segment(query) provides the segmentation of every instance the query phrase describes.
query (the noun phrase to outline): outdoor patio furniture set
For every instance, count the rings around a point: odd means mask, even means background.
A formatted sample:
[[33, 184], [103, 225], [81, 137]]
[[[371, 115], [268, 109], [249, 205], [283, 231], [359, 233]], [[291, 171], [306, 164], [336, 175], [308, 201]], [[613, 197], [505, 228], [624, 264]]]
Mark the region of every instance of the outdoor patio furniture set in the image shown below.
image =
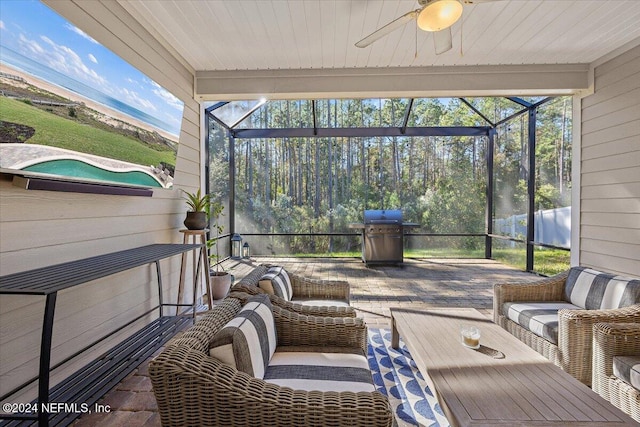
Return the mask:
[[[349, 286], [347, 282], [312, 280], [289, 274], [279, 266], [258, 266], [235, 286], [227, 299], [176, 340], [151, 362], [150, 373], [163, 425], [285, 425], [388, 426], [394, 423], [393, 412], [386, 396], [375, 390], [368, 371], [366, 327], [349, 304]], [[497, 284], [494, 289], [494, 322], [502, 328], [489, 327], [484, 344], [478, 350], [478, 362], [501, 353], [513, 371], [512, 358], [525, 358], [559, 387], [574, 390], [593, 400], [554, 420], [550, 424], [571, 425], [567, 420], [577, 416], [581, 425], [598, 422], [601, 416], [613, 425], [632, 425], [633, 421], [603, 400], [581, 383], [590, 384], [593, 370], [593, 391], [639, 421], [640, 315], [640, 280], [627, 279], [575, 266], [565, 273], [529, 284]], [[446, 361], [461, 351], [459, 346], [440, 336], [435, 344], [416, 337], [424, 328], [408, 327], [413, 331], [404, 339], [423, 374], [427, 377], [447, 371], [454, 374], [462, 368], [460, 364], [447, 365]], [[505, 405], [495, 405], [476, 419], [454, 406], [465, 403], [442, 402], [448, 416], [457, 412], [466, 414], [460, 425], [472, 425], [505, 415], [505, 419], [535, 420], [553, 413], [553, 398], [547, 412], [525, 407], [520, 413]], [[436, 380], [431, 382], [437, 397], [454, 396], [465, 385]], [[547, 386], [534, 385], [538, 376], [529, 374], [533, 382], [516, 392], [542, 401]], [[453, 318], [438, 327], [440, 335], [454, 326], [448, 322], [460, 322], [460, 316], [445, 316]], [[605, 408], [606, 415], [593, 413], [589, 405]], [[432, 358], [443, 366], [428, 368]], [[486, 375], [482, 381], [503, 381]], [[431, 355], [420, 354], [429, 344]], [[460, 374], [476, 372], [473, 365]], [[398, 332], [393, 321], [396, 346]], [[434, 315], [427, 313], [417, 313], [418, 317]], [[483, 325], [491, 325], [491, 319], [485, 319]], [[558, 365], [571, 377], [552, 365]], [[538, 352], [532, 352], [523, 342]], [[442, 320], [443, 316], [428, 318]]]
[[[592, 426], [625, 427], [638, 425], [629, 416], [521, 341], [474, 308], [451, 307], [416, 310], [405, 308], [392, 308], [392, 347], [397, 348], [401, 336], [418, 368], [423, 374], [451, 425], [456, 427], [503, 426]], [[481, 333], [478, 341], [464, 341], [461, 330], [476, 327]]]
[[[343, 426], [391, 426], [395, 420], [387, 397], [375, 389], [367, 361], [367, 330], [362, 319], [344, 315], [346, 311], [340, 310], [341, 316], [312, 316], [297, 313], [278, 306], [280, 298], [258, 292], [254, 296], [242, 291], [247, 287], [246, 280], [244, 285], [234, 288], [229, 297], [181, 336], [166, 347], [164, 351], [151, 362], [149, 371], [163, 425], [180, 426], [214, 425]], [[284, 272], [278, 269], [276, 274], [269, 274], [266, 268], [258, 267], [261, 277], [269, 278], [273, 287], [284, 286], [277, 291], [289, 296], [295, 293]], [[342, 283], [325, 283], [329, 287], [343, 288]], [[325, 310], [316, 306], [310, 308], [311, 312]]]
[[494, 288], [494, 321], [525, 343], [586, 385], [594, 385], [592, 389], [640, 422], [640, 279], [618, 276], [583, 267], [573, 267], [568, 271], [546, 279], [526, 284], [497, 284]]

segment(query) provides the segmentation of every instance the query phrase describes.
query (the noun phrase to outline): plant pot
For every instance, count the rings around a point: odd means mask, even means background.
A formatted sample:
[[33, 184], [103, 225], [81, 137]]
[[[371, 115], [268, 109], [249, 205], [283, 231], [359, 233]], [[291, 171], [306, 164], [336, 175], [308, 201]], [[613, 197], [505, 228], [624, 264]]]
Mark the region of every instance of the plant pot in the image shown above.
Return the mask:
[[210, 278], [212, 298], [215, 300], [219, 300], [225, 298], [227, 295], [231, 286], [232, 280], [232, 275], [226, 272], [210, 272]]
[[206, 228], [207, 224], [207, 216], [205, 212], [196, 212], [190, 211], [186, 213], [186, 218], [183, 223], [189, 230], [201, 230]]

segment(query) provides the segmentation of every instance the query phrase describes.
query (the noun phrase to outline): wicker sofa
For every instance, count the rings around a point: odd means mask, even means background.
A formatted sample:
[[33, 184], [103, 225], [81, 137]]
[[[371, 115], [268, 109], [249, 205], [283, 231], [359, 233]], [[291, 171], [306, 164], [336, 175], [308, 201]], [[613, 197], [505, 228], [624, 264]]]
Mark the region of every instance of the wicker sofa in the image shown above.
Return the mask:
[[[290, 273], [285, 271], [290, 281], [292, 291], [290, 296], [269, 294], [272, 304], [287, 310], [305, 315], [339, 317], [356, 317], [356, 310], [349, 305], [350, 301], [350, 287], [348, 282], [344, 281], [315, 280]], [[252, 271], [234, 285], [230, 292], [237, 291], [253, 295], [268, 293], [259, 286], [262, 278], [269, 272], [270, 268], [277, 267], [270, 265], [258, 265]]]
[[592, 380], [592, 328], [595, 323], [602, 322], [616, 323], [627, 322], [640, 322], [640, 280], [621, 277], [582, 267], [573, 267], [567, 271], [552, 277], [525, 284], [498, 284], [494, 286], [493, 314], [495, 322], [583, 383], [590, 385]]
[[[178, 338], [173, 340], [150, 364], [149, 371], [163, 426], [350, 426], [390, 426], [395, 422], [388, 398], [374, 389], [374, 385], [342, 383], [333, 390], [332, 382], [316, 387], [311, 380], [301, 380], [300, 376], [312, 371], [325, 376], [328, 368], [320, 366], [289, 370], [286, 363], [276, 363], [275, 374], [270, 374], [274, 360], [295, 360], [296, 364], [322, 354], [329, 360], [345, 356], [358, 359], [360, 364], [366, 364], [367, 332], [361, 318], [323, 318], [300, 315], [270, 304], [266, 295], [247, 297], [247, 304], [243, 306], [239, 299], [230, 297], [215, 307], [202, 319]], [[267, 311], [271, 313], [275, 325], [276, 347], [267, 366], [254, 360], [254, 350], [241, 352], [243, 340], [238, 338], [236, 332], [229, 334], [227, 329], [241, 324], [237, 328], [261, 324], [254, 320], [243, 322], [259, 315], [265, 320], [265, 305], [271, 306]], [[266, 342], [272, 342], [271, 333], [269, 339], [247, 340], [249, 346], [259, 344], [263, 352]], [[306, 388], [285, 386], [292, 377], [297, 385], [303, 382]], [[233, 349], [233, 360], [223, 362], [229, 349]], [[220, 358], [211, 356], [215, 348], [220, 353]], [[231, 335], [234, 344], [224, 344]], [[363, 368], [359, 368], [358, 374], [362, 380]], [[247, 333], [239, 335], [246, 338], [254, 335]]]
[[596, 392], [640, 423], [640, 323], [598, 323], [593, 326], [593, 376], [592, 387]]

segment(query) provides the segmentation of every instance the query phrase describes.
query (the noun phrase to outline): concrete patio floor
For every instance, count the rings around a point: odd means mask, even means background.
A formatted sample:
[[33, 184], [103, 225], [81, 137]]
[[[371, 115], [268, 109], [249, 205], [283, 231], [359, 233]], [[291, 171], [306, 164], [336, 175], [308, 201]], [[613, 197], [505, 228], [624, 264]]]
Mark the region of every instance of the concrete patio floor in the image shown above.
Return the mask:
[[[430, 307], [473, 307], [490, 316], [492, 312], [492, 288], [494, 283], [505, 282], [524, 282], [537, 279], [536, 275], [519, 271], [493, 260], [477, 259], [406, 259], [402, 266], [367, 266], [355, 258], [276, 258], [258, 257], [249, 262], [228, 260], [224, 267], [235, 275], [236, 281], [248, 273], [256, 264], [265, 263], [281, 265], [294, 274], [317, 279], [331, 279], [348, 280], [351, 288], [351, 303], [369, 326], [389, 329], [389, 307], [425, 308]], [[110, 406], [111, 412], [107, 414], [94, 413], [78, 419], [73, 425], [77, 427], [96, 426], [105, 427], [128, 426], [161, 426], [160, 420], [148, 373], [148, 360], [105, 396], [100, 402]]]

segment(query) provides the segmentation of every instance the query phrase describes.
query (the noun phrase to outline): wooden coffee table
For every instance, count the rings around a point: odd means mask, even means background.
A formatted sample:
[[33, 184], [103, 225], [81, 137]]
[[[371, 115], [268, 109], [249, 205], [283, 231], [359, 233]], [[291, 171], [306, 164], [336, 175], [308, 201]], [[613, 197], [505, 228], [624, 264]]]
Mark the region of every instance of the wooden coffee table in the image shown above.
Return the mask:
[[[583, 384], [566, 373], [475, 309], [457, 308], [418, 310], [391, 308], [392, 330], [392, 347], [397, 348], [400, 334], [418, 367], [436, 396], [452, 426], [639, 426], [636, 422]], [[480, 348], [476, 350], [464, 347], [460, 341], [460, 325], [470, 325], [478, 327], [481, 331]]]

